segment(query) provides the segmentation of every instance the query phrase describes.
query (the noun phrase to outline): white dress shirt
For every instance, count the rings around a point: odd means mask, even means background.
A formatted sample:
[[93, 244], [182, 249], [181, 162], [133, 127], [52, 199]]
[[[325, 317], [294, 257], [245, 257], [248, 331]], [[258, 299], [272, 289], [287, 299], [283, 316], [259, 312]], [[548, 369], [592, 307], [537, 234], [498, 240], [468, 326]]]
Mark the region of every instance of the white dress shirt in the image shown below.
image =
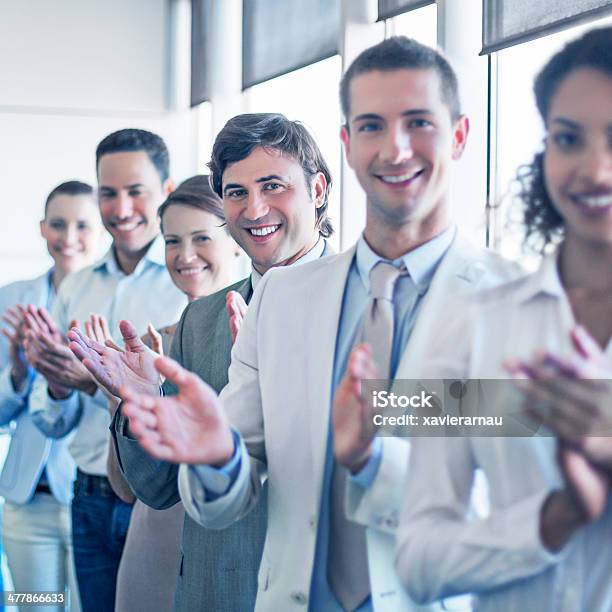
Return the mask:
[[[139, 334], [144, 334], [150, 322], [157, 329], [176, 323], [187, 303], [186, 297], [174, 286], [165, 267], [163, 241], [160, 235], [153, 243], [134, 271], [130, 275], [123, 274], [116, 261], [112, 247], [99, 262], [69, 276], [62, 282], [53, 310], [53, 317], [62, 331], [67, 331], [72, 320], [77, 320], [80, 324], [89, 319], [92, 312], [106, 317], [112, 334], [119, 338], [118, 324], [120, 320], [125, 319], [133, 322]], [[107, 398], [99, 389], [93, 397], [81, 392], [74, 392], [65, 400], [55, 400], [49, 396], [45, 379], [38, 376], [33, 389], [30, 404], [30, 411], [37, 426], [49, 437], [62, 437], [79, 425], [69, 448], [77, 465], [83, 472], [95, 475], [106, 475], [106, 464], [108, 448], [110, 418]]]
[[[557, 555], [545, 550], [539, 535], [540, 512], [543, 502], [553, 490], [563, 487], [563, 478], [557, 465], [555, 437], [419, 438], [413, 439], [410, 473], [398, 539], [397, 569], [410, 595], [422, 602], [469, 591], [478, 593], [477, 611], [602, 612], [612, 611], [612, 558], [607, 544], [612, 540], [612, 503], [601, 518], [578, 531]], [[530, 358], [537, 349], [545, 348], [567, 356], [573, 352], [569, 333], [576, 322], [558, 274], [556, 257], [548, 257], [537, 273], [483, 294], [478, 303], [465, 311], [432, 347], [432, 356], [423, 378], [508, 379], [501, 363], [508, 357]], [[469, 497], [478, 468], [482, 471], [489, 487], [490, 516], [485, 519], [467, 520]], [[612, 344], [607, 345], [607, 353], [612, 355]]]

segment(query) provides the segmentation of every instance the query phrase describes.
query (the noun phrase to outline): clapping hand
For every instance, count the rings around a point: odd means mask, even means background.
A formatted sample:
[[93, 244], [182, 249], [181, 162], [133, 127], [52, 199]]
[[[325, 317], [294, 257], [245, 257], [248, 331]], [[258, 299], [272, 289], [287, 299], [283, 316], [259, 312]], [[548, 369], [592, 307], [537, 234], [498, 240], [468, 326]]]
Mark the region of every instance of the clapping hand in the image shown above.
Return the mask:
[[21, 389], [27, 377], [28, 363], [24, 352], [25, 330], [25, 307], [19, 305], [7, 309], [2, 316], [2, 320], [6, 323], [7, 327], [1, 330], [3, 334], [7, 339], [9, 343], [9, 356], [11, 363], [11, 378], [13, 386], [16, 391]]
[[24, 344], [27, 358], [31, 365], [47, 379], [50, 393], [57, 398], [67, 397], [73, 389], [92, 394], [96, 392], [96, 385], [87, 371], [74, 356], [66, 344], [66, 340], [48, 312], [45, 308], [29, 305], [25, 311], [24, 316], [26, 328]]
[[234, 343], [247, 311], [247, 306], [241, 295], [236, 291], [229, 291], [226, 295], [226, 306], [229, 318], [230, 331], [232, 339], [232, 343]]
[[349, 358], [346, 373], [338, 387], [334, 398], [333, 409], [334, 454], [337, 461], [352, 472], [356, 473], [360, 471], [368, 460], [372, 451], [372, 445], [377, 429], [373, 422], [374, 413], [371, 406], [362, 394], [362, 382], [366, 379], [375, 379], [377, 375], [377, 370], [372, 357], [371, 350], [367, 344], [360, 344], [353, 349]]
[[571, 357], [566, 358], [548, 351], [540, 351], [531, 362], [517, 362], [511, 370], [523, 378], [518, 385], [525, 398], [526, 412], [545, 425], [570, 447], [582, 453], [589, 461], [612, 472], [612, 362], [583, 327], [578, 326], [570, 332], [575, 351]]
[[155, 353], [144, 344], [130, 321], [121, 321], [119, 327], [126, 348], [119, 347], [105, 331], [100, 320], [98, 326], [91, 324], [92, 336], [99, 339], [93, 340], [74, 326], [68, 333], [69, 348], [100, 385], [113, 395], [122, 398], [121, 388], [130, 388], [139, 393], [154, 395], [159, 393], [160, 377], [154, 365]]
[[155, 457], [169, 462], [222, 466], [230, 460], [234, 452], [234, 444], [231, 430], [216, 393], [196, 375], [187, 371], [176, 362], [166, 357], [158, 357], [154, 363], [157, 370], [178, 388], [178, 394], [170, 397], [155, 396], [139, 393], [131, 387], [121, 389], [121, 393], [125, 400], [122, 410], [129, 420], [131, 433], [136, 437], [145, 450]]

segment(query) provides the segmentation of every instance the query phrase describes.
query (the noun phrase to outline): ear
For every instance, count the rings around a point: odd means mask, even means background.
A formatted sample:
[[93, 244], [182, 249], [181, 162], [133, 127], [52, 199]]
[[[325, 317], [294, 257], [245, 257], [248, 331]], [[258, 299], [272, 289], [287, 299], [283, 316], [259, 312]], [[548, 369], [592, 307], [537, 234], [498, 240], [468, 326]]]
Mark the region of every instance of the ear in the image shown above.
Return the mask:
[[44, 219], [39, 222], [39, 224], [41, 237], [46, 240], [46, 224], [45, 219]]
[[453, 129], [453, 147], [452, 158], [457, 161], [462, 155], [466, 144], [470, 126], [468, 116], [462, 115], [455, 121]]
[[349, 125], [345, 124], [341, 126], [340, 133], [340, 137], [345, 149], [346, 158], [350, 166], [350, 135], [348, 126]]
[[167, 178], [162, 184], [162, 190], [166, 197], [176, 189], [175, 183], [171, 180], [173, 179]]
[[315, 203], [315, 208], [318, 208], [322, 206], [324, 202], [327, 185], [327, 180], [323, 172], [318, 172], [315, 178], [313, 186], [313, 191]]

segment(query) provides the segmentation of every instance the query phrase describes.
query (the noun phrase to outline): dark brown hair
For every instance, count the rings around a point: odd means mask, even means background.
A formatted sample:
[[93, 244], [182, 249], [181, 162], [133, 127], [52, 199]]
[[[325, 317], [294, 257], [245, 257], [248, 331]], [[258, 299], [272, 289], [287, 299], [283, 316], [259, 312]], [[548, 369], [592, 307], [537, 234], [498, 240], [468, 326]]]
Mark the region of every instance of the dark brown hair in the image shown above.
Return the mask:
[[208, 165], [211, 171], [211, 184], [217, 196], [222, 197], [222, 180], [223, 174], [228, 165], [246, 159], [256, 147], [262, 147], [276, 150], [295, 159], [302, 167], [305, 177], [309, 196], [312, 197], [311, 179], [320, 172], [325, 176], [327, 183], [322, 205], [316, 209], [318, 231], [324, 237], [329, 237], [334, 231], [328, 215], [328, 199], [332, 184], [332, 176], [325, 160], [314, 139], [302, 123], [290, 120], [278, 113], [238, 114], [227, 122], [216, 138], [213, 147], [211, 160]]
[[441, 82], [441, 90], [442, 99], [448, 107], [453, 120], [459, 119], [461, 112], [457, 77], [451, 65], [441, 53], [412, 39], [402, 36], [393, 36], [363, 51], [351, 64], [342, 77], [340, 84], [340, 102], [345, 121], [348, 125], [350, 110], [350, 84], [355, 77], [373, 71], [392, 71], [406, 69], [432, 69], [438, 74]]
[[177, 205], [187, 206], [198, 209], [212, 214], [219, 218], [221, 226], [225, 223], [225, 218], [222, 203], [218, 196], [215, 194], [210, 185], [208, 175], [196, 175], [184, 181], [171, 193], [160, 207], [158, 211], [162, 226], [163, 232], [163, 218], [168, 209]]

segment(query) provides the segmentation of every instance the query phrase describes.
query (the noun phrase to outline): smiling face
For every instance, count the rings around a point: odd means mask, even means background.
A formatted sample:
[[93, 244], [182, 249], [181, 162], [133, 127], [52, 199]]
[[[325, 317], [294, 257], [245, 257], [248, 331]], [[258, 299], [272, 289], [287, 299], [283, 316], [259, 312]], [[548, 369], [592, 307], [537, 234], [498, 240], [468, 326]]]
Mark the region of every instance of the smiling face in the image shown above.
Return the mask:
[[233, 278], [234, 264], [240, 251], [237, 245], [222, 225], [224, 221], [211, 213], [194, 207], [177, 204], [169, 207], [163, 215], [163, 232], [165, 243], [166, 264], [174, 284], [192, 300], [215, 292], [230, 284]]
[[347, 119], [348, 128], [342, 127], [341, 137], [345, 146], [347, 158], [367, 196], [368, 208], [368, 225], [375, 221], [398, 229], [406, 223], [427, 221], [445, 227], [447, 223], [447, 193], [451, 161], [460, 158], [467, 137], [468, 125], [464, 117], [453, 122], [448, 106], [442, 100], [440, 78], [434, 69], [401, 69], [389, 71], [371, 71], [354, 77], [350, 84], [350, 115]]
[[61, 276], [78, 270], [92, 263], [95, 256], [102, 230], [99, 213], [93, 195], [78, 195], [58, 194], [49, 201], [45, 218], [40, 223], [41, 234], [47, 243], [47, 248], [57, 267], [62, 272]]
[[171, 184], [169, 180], [162, 182], [154, 165], [144, 150], [135, 152], [120, 152], [103, 155], [99, 160], [98, 169], [100, 212], [104, 225], [113, 238], [116, 251], [119, 259], [123, 256], [128, 259], [143, 252], [160, 231], [157, 216], [157, 210], [171, 189]]
[[579, 69], [570, 73], [559, 86], [551, 101], [547, 125], [548, 133], [544, 161], [544, 173], [547, 190], [553, 204], [563, 219], [567, 235], [591, 242], [612, 244], [612, 104], [612, 78], [602, 72], [591, 69]]
[[309, 191], [302, 166], [294, 159], [270, 148], [257, 147], [249, 156], [242, 160], [228, 165], [223, 174], [222, 183], [223, 205], [230, 233], [251, 259], [256, 270], [263, 274], [271, 267], [290, 264], [310, 250], [318, 239], [315, 209], [322, 204], [326, 183], [324, 175], [320, 172], [314, 179]]

